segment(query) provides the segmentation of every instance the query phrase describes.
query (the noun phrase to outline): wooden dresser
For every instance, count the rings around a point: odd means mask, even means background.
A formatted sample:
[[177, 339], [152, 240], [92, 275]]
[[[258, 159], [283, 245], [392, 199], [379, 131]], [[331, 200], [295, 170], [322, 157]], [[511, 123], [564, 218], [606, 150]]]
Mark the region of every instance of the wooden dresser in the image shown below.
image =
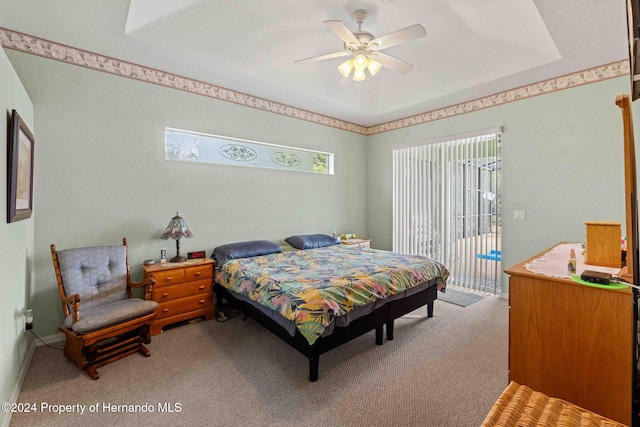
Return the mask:
[[634, 311], [635, 305], [633, 294], [630, 288], [619, 290], [599, 288], [577, 283], [569, 279], [556, 278], [530, 272], [524, 266], [527, 262], [540, 257], [542, 253], [505, 270], [509, 276], [509, 381], [514, 381], [550, 396], [559, 398], [627, 425], [631, 425], [634, 369], [634, 348], [636, 344]]
[[144, 278], [151, 277], [157, 280], [153, 288], [152, 299], [160, 304], [156, 311], [157, 315], [151, 328], [151, 335], [156, 335], [162, 332], [163, 327], [170, 324], [202, 316], [209, 320], [215, 318], [215, 307], [213, 303], [213, 259], [200, 259], [177, 263], [158, 263], [148, 266], [143, 264]]

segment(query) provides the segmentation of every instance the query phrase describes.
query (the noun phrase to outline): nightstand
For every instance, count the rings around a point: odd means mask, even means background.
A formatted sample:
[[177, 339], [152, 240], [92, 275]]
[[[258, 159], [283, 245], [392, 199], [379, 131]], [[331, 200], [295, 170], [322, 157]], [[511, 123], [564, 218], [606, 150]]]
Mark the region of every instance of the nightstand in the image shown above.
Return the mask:
[[371, 239], [348, 239], [346, 240], [341, 240], [341, 244], [351, 245], [354, 246], [361, 247], [370, 248], [370, 245]]
[[213, 259], [198, 259], [177, 263], [158, 263], [151, 265], [143, 265], [144, 273], [144, 278], [153, 277], [156, 281], [152, 293], [152, 300], [158, 302], [159, 306], [156, 311], [157, 315], [151, 327], [151, 335], [156, 335], [162, 332], [162, 328], [167, 325], [194, 318], [203, 316], [208, 320], [215, 318], [215, 307], [213, 303]]

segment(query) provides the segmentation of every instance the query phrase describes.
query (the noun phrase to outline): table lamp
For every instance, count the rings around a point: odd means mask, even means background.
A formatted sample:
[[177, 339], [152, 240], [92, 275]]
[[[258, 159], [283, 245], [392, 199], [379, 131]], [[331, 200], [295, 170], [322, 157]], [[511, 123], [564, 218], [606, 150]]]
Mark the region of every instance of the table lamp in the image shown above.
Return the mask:
[[193, 235], [186, 224], [182, 217], [179, 216], [178, 212], [176, 212], [176, 216], [172, 218], [170, 222], [164, 231], [161, 238], [165, 240], [171, 238], [176, 240], [176, 247], [177, 253], [176, 257], [172, 258], [169, 262], [182, 262], [186, 261], [186, 257], [180, 256], [179, 252], [180, 248], [179, 243], [181, 237], [189, 238], [193, 237]]

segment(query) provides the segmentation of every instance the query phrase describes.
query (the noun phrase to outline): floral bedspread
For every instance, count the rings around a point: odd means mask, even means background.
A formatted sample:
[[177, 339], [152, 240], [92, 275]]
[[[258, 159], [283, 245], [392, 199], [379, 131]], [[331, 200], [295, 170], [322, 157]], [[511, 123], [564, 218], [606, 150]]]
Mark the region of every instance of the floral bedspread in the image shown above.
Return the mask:
[[449, 272], [442, 264], [426, 257], [400, 254], [392, 252], [361, 248], [351, 248], [344, 244], [315, 249], [286, 251], [281, 253], [227, 261], [216, 274], [216, 282], [234, 292], [244, 295], [266, 307], [279, 312], [284, 317], [295, 322], [297, 328], [312, 345], [335, 317], [342, 315], [357, 307], [362, 306], [421, 284], [435, 280], [439, 291], [445, 287]]

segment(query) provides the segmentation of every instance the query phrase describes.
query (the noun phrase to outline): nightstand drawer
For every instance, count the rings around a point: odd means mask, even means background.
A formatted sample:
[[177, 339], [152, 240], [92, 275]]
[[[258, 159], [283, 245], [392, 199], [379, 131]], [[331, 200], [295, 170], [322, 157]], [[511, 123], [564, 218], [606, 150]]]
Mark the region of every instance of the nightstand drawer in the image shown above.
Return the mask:
[[152, 273], [151, 276], [156, 279], [156, 286], [160, 287], [175, 284], [181, 283], [185, 281], [185, 273], [184, 269], [173, 269], [165, 271], [160, 271]]
[[193, 281], [175, 285], [166, 286], [158, 288], [154, 288], [152, 292], [152, 299], [160, 304], [161, 302], [174, 300], [180, 298], [188, 297], [212, 292], [212, 281], [208, 278], [203, 280]]
[[184, 269], [187, 281], [194, 280], [203, 279], [212, 277], [212, 268], [210, 264], [206, 265], [193, 267], [189, 267]]
[[175, 315], [184, 313], [201, 308], [204, 308], [208, 306], [212, 306], [213, 301], [213, 297], [211, 293], [204, 295], [198, 295], [191, 297], [174, 300], [164, 303], [160, 303], [158, 308], [156, 311], [157, 315], [157, 319], [159, 319]]
[[156, 283], [153, 288], [152, 299], [160, 304], [156, 311], [157, 315], [151, 326], [150, 332], [152, 336], [161, 333], [164, 326], [199, 317], [203, 317], [208, 320], [215, 318], [215, 307], [213, 303], [213, 270], [214, 262], [210, 259], [203, 258], [177, 263], [143, 265], [145, 278], [152, 277], [156, 279]]

